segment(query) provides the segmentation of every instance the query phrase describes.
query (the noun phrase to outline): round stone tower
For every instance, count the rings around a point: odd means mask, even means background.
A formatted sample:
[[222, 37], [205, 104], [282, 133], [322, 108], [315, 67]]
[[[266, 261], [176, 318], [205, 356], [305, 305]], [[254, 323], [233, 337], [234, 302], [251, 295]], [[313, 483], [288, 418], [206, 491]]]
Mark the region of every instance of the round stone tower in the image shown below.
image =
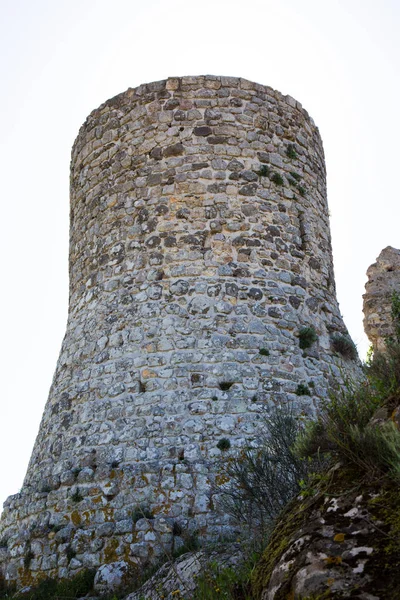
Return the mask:
[[71, 169], [70, 308], [66, 335], [23, 488], [6, 502], [1, 523], [0, 559], [5, 578], [23, 583], [45, 576], [62, 577], [77, 570], [119, 560], [137, 562], [161, 553], [189, 530], [209, 539], [229, 532], [229, 518], [218, 509], [218, 465], [222, 457], [234, 453], [257, 437], [261, 411], [290, 402], [300, 411], [311, 414], [332, 383], [355, 366], [332, 350], [332, 335], [346, 334], [335, 295], [326, 193], [324, 154], [318, 130], [305, 110], [293, 98], [241, 78], [206, 76], [173, 78], [127, 90], [93, 111], [82, 127], [73, 148]]

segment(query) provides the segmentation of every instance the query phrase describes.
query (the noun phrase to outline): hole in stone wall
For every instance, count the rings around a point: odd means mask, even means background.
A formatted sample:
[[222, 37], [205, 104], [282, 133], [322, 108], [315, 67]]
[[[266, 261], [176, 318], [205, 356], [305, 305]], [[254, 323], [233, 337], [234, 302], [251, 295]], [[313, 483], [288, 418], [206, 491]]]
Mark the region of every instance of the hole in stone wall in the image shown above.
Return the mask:
[[228, 391], [234, 384], [234, 382], [230, 382], [224, 381], [225, 382], [220, 382], [219, 385], [220, 390], [224, 391]]
[[185, 457], [184, 454], [184, 449], [180, 449], [178, 453], [178, 459], [181, 461], [183, 461]]
[[146, 392], [146, 384], [141, 381], [139, 381], [139, 393], [143, 393]]

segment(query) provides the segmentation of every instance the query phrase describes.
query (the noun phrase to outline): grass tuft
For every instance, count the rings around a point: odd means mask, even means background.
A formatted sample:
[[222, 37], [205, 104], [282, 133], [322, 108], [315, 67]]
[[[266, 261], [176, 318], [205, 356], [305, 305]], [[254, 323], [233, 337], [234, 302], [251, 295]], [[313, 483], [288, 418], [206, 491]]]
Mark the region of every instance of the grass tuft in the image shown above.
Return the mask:
[[308, 326], [300, 329], [299, 334], [299, 345], [301, 349], [305, 349], [309, 348], [317, 341], [318, 337], [315, 328], [312, 326]]

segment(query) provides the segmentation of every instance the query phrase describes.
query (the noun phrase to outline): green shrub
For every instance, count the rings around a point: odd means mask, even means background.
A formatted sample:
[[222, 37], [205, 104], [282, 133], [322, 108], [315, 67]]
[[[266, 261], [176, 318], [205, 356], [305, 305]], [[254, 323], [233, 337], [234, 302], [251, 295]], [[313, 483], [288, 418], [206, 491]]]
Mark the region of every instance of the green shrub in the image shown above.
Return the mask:
[[300, 195], [304, 197], [306, 192], [306, 190], [303, 186], [299, 185], [298, 188], [297, 188], [300, 194]]
[[280, 174], [278, 173], [273, 173], [271, 177], [271, 181], [273, 182], [277, 185], [282, 185], [284, 184], [284, 180]]
[[300, 329], [299, 334], [299, 345], [301, 349], [305, 349], [309, 348], [317, 341], [318, 337], [315, 328], [312, 326], [308, 326]]
[[231, 446], [231, 442], [226, 438], [221, 438], [218, 442], [217, 444], [217, 448], [222, 451], [224, 451], [229, 450]]
[[384, 352], [374, 351], [373, 361], [366, 368], [367, 374], [378, 396], [384, 401], [392, 397], [400, 398], [400, 344], [389, 344]]
[[370, 351], [366, 366], [367, 375], [378, 396], [381, 398], [381, 403], [385, 403], [394, 408], [400, 404], [400, 296], [396, 291], [391, 296], [392, 304], [391, 313], [393, 334], [386, 339], [386, 346], [385, 351]]
[[386, 476], [400, 478], [400, 433], [393, 423], [389, 422], [380, 425], [370, 421], [381, 404], [381, 399], [376, 393], [373, 385], [367, 383], [338, 393], [323, 405], [321, 413], [317, 421], [307, 426], [305, 430], [296, 441], [295, 448], [300, 457], [314, 457], [319, 454], [330, 454], [332, 460], [339, 460], [344, 466], [353, 468], [359, 477], [374, 480]]
[[74, 502], [78, 503], [82, 501], [83, 499], [83, 497], [78, 487], [73, 494], [71, 496], [71, 500]]
[[261, 165], [259, 171], [256, 173], [261, 177], [268, 177], [270, 174], [270, 168], [266, 165]]
[[251, 590], [250, 576], [256, 562], [259, 557], [258, 554], [253, 554], [242, 566], [233, 568], [224, 566], [216, 562], [212, 563], [197, 577], [196, 584], [196, 590], [194, 591], [193, 600], [217, 600], [221, 599], [232, 600], [253, 600], [254, 597]]
[[307, 395], [311, 395], [310, 388], [309, 390], [308, 386], [302, 383], [301, 383], [297, 386], [295, 394], [299, 396]]
[[290, 500], [299, 493], [302, 483], [308, 479], [309, 474], [321, 468], [319, 459], [305, 460], [296, 453], [293, 447], [298, 436], [303, 427], [302, 422], [290, 406], [275, 410], [263, 419], [262, 433], [258, 436], [258, 448], [248, 447], [243, 449], [240, 454], [223, 463], [221, 469], [229, 481], [222, 490], [222, 501], [225, 511], [242, 527], [247, 527], [254, 533], [255, 529], [262, 538], [268, 533], [275, 519]]
[[305, 425], [304, 429], [300, 432], [295, 441], [293, 448], [296, 455], [301, 458], [306, 459], [316, 456], [324, 456], [330, 453], [332, 446], [327, 439], [324, 426], [321, 419], [308, 421]]
[[297, 157], [297, 153], [294, 144], [289, 144], [286, 150], [286, 155], [291, 159], [296, 159]]
[[79, 474], [82, 470], [82, 468], [80, 467], [74, 467], [72, 470], [72, 472], [74, 476], [75, 480], [76, 480]]
[[358, 356], [357, 351], [355, 345], [349, 336], [340, 334], [333, 334], [331, 341], [332, 347], [335, 351], [340, 354], [345, 358], [353, 360], [356, 360]]
[[[92, 569], [88, 569], [79, 572], [70, 579], [55, 580], [50, 578], [43, 580], [37, 585], [31, 588], [29, 595], [23, 595], [28, 600], [45, 600], [66, 599], [71, 600], [80, 598], [93, 591], [94, 576], [96, 571]], [[8, 595], [10, 590], [4, 595], [0, 595], [1, 598], [10, 598], [15, 596]]]
[[301, 175], [297, 174], [299, 173], [294, 172], [290, 172], [291, 177], [298, 182], [301, 180]]
[[394, 331], [391, 339], [390, 336], [387, 342], [389, 344], [394, 342], [400, 344], [400, 294], [396, 292], [393, 292], [391, 298], [391, 314], [393, 327]]

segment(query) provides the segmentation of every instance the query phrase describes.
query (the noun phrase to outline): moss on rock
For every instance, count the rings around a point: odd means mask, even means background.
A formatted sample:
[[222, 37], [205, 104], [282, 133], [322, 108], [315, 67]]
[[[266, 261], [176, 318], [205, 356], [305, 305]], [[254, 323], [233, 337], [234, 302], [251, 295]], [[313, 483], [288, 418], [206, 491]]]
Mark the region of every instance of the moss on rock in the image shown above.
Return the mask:
[[293, 501], [281, 516], [268, 545], [252, 576], [252, 587], [255, 598], [273, 598], [277, 600], [321, 600], [327, 598], [360, 598], [366, 593], [382, 598], [400, 598], [400, 580], [398, 575], [400, 567], [400, 490], [394, 481], [367, 483], [358, 481], [354, 472], [339, 467], [331, 471], [315, 488], [306, 502]]

